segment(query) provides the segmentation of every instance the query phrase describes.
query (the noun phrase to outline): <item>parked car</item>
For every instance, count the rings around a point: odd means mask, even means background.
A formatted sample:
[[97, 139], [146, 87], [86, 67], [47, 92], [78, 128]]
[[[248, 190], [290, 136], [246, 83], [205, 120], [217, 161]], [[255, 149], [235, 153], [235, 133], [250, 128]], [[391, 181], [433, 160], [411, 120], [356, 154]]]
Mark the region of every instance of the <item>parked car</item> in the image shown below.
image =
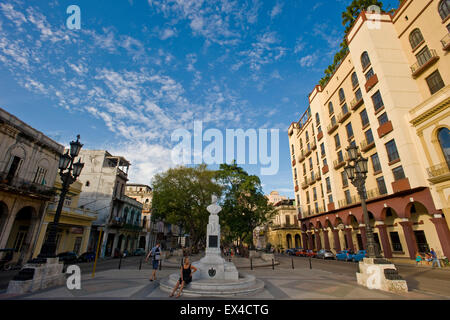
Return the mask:
[[289, 255], [294, 255], [295, 253], [295, 248], [291, 248], [289, 249], [288, 249], [284, 252]]
[[335, 259], [335, 256], [332, 251], [324, 249], [318, 250], [316, 258], [325, 259]]
[[301, 248], [297, 251], [296, 251], [295, 255], [298, 256], [305, 257], [306, 255], [306, 250], [302, 248]]
[[77, 256], [75, 252], [64, 252], [59, 254], [56, 256], [60, 259], [58, 260], [64, 263], [64, 264], [68, 264], [77, 262]]
[[136, 249], [133, 253], [134, 256], [141, 256], [145, 255], [145, 250], [143, 248], [140, 248]]
[[95, 260], [95, 253], [93, 252], [85, 252], [78, 257], [77, 261], [80, 262], [90, 262]]
[[317, 252], [313, 250], [307, 250], [306, 255], [306, 257], [311, 257], [313, 258], [317, 256]]
[[336, 259], [340, 261], [352, 261], [354, 253], [350, 250], [341, 250], [343, 251], [339, 251], [336, 255]]
[[364, 257], [365, 257], [369, 256], [367, 255], [367, 251], [365, 250], [360, 250], [355, 254], [354, 255], [353, 254], [352, 261], [357, 262], [362, 261]]

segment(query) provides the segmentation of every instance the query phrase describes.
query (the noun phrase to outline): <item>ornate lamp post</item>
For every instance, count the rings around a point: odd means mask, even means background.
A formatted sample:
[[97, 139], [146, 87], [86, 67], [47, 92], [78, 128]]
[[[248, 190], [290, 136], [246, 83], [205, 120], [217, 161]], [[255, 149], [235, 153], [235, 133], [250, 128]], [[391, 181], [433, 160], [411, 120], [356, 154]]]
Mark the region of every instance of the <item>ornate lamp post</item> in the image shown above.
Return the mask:
[[368, 258], [381, 258], [380, 252], [378, 246], [375, 242], [371, 226], [370, 226], [368, 213], [366, 205], [365, 182], [367, 177], [368, 167], [368, 159], [364, 158], [358, 151], [358, 147], [351, 145], [345, 149], [348, 151], [348, 161], [347, 166], [344, 167], [347, 176], [351, 181], [351, 182], [356, 188], [360, 197], [363, 214], [364, 223], [366, 227], [367, 246]]
[[78, 155], [83, 145], [79, 141], [81, 135], [77, 135], [77, 140], [70, 143], [70, 152], [68, 151], [64, 154], [60, 156], [59, 165], [59, 172], [62, 182], [62, 189], [59, 198], [58, 204], [53, 223], [49, 224], [49, 231], [48, 236], [42, 248], [38, 258], [52, 258], [56, 257], [56, 238], [59, 222], [65, 199], [67, 193], [71, 184], [74, 183], [81, 173], [84, 166], [80, 159], [75, 164], [75, 159]]

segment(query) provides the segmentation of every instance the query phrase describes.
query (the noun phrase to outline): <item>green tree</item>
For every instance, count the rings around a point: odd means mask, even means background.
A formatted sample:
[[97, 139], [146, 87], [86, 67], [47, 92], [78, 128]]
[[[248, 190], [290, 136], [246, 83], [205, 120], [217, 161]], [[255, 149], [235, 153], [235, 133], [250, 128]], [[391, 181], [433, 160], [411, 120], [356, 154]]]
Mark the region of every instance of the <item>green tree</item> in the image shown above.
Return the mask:
[[191, 243], [195, 249], [200, 243], [205, 241], [209, 213], [207, 212], [206, 208], [211, 202], [211, 198], [213, 194], [221, 196], [222, 187], [214, 180], [215, 171], [208, 170], [206, 165], [203, 164], [196, 167], [179, 167], [171, 169], [154, 177], [152, 185], [153, 190], [152, 211], [152, 221], [164, 221], [171, 224], [182, 225], [184, 230], [189, 231]]
[[260, 179], [254, 175], [250, 175], [235, 163], [229, 164], [222, 164], [216, 175], [216, 179], [224, 188], [223, 204], [222, 205], [223, 209], [220, 216], [223, 233], [226, 241], [232, 241], [237, 240], [240, 246], [243, 242], [253, 247], [253, 232], [256, 227], [263, 225], [272, 219], [275, 213], [274, 207], [269, 203], [262, 190]]
[[346, 35], [358, 17], [362, 10], [367, 10], [370, 6], [374, 5], [378, 6], [381, 10], [382, 12], [383, 8], [383, 4], [381, 1], [375, 0], [353, 0], [352, 3], [345, 9], [347, 10], [342, 13], [342, 25], [347, 27], [346, 28], [345, 33]]

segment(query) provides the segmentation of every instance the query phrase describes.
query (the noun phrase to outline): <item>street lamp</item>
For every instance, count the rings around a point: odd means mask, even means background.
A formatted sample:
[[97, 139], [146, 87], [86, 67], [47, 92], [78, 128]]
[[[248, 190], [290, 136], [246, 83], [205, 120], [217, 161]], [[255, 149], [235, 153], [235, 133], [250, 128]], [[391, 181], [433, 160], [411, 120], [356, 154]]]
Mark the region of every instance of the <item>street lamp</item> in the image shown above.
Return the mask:
[[69, 189], [70, 185], [74, 183], [81, 173], [85, 163], [81, 163], [81, 159], [74, 163], [75, 158], [77, 157], [83, 145], [79, 142], [80, 136], [77, 134], [77, 140], [70, 143], [70, 149], [64, 154], [60, 156], [59, 165], [59, 173], [62, 183], [62, 189], [59, 198], [58, 204], [53, 223], [49, 224], [49, 230], [47, 239], [43, 245], [40, 253], [38, 259], [52, 258], [56, 257], [56, 238], [58, 226], [66, 195]]
[[348, 155], [347, 166], [343, 167], [348, 178], [351, 182], [356, 188], [360, 197], [363, 214], [364, 223], [366, 226], [367, 250], [369, 258], [381, 258], [380, 251], [377, 244], [375, 242], [371, 226], [370, 226], [368, 213], [366, 203], [365, 185], [365, 181], [367, 177], [368, 169], [368, 159], [364, 158], [358, 151], [358, 146], [351, 145], [346, 148]]

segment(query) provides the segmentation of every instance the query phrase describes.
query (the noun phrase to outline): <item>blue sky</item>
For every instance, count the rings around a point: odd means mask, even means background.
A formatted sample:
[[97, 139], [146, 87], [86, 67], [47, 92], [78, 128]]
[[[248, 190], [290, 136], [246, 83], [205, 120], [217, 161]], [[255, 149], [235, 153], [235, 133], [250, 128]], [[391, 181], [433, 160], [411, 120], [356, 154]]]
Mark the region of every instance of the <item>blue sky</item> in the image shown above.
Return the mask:
[[[203, 121], [205, 128], [232, 129], [280, 129], [280, 170], [276, 176], [260, 176], [266, 193], [275, 190], [293, 198], [293, 187], [287, 131], [290, 122], [298, 120], [308, 105], [308, 95], [332, 60], [342, 38], [341, 13], [351, 1], [313, 1], [301, 0], [271, 1], [133, 0], [7, 1], [0, 0], [0, 106], [57, 141], [66, 145], [79, 133], [86, 149], [105, 149], [114, 154], [122, 155], [131, 161], [130, 178], [131, 182], [150, 183], [152, 175], [170, 167], [171, 133], [178, 128], [192, 129], [194, 119]], [[70, 30], [66, 27], [67, 7], [74, 4], [81, 8], [81, 30]], [[259, 175], [259, 165], [243, 165], [250, 173]]]

